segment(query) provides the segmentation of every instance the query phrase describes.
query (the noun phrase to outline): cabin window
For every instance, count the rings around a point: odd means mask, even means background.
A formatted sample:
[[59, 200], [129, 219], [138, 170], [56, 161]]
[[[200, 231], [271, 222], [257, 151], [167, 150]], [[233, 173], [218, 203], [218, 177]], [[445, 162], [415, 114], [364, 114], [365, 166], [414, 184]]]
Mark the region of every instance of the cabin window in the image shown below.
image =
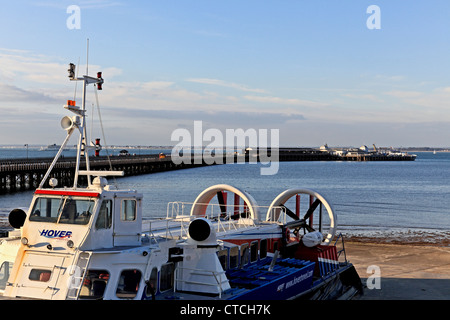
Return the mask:
[[8, 280], [13, 264], [8, 261], [4, 261], [6, 262], [3, 262], [0, 268], [0, 290], [4, 290], [6, 288], [6, 284]]
[[65, 224], [79, 224], [84, 225], [88, 223], [90, 219], [91, 213], [95, 203], [95, 201], [88, 199], [74, 199], [71, 197], [60, 197], [56, 198], [42, 197], [38, 197], [35, 202], [29, 218], [30, 221], [45, 222], [55, 223], [57, 222]]
[[106, 288], [106, 286], [109, 280], [109, 272], [105, 270], [88, 270], [84, 279], [83, 284], [80, 291], [80, 296], [79, 294], [80, 299], [102, 299]]
[[239, 259], [239, 247], [235, 246], [237, 247], [231, 247], [230, 250], [229, 267], [231, 269], [237, 268], [238, 267]]
[[155, 295], [157, 291], [157, 284], [158, 272], [156, 267], [154, 267], [151, 272], [150, 278], [148, 282], [147, 283], [146, 293], [147, 297], [151, 297]]
[[116, 297], [124, 299], [132, 299], [136, 297], [139, 288], [139, 284], [141, 279], [141, 271], [134, 269], [126, 270], [122, 271], [119, 279], [119, 283], [116, 290]]
[[124, 221], [132, 221], [136, 220], [136, 200], [122, 200], [121, 216], [121, 220]]
[[173, 288], [174, 282], [174, 265], [173, 263], [169, 263], [161, 266], [160, 281], [160, 291], [163, 292], [169, 290]]
[[255, 241], [251, 243], [250, 248], [250, 262], [254, 262], [258, 260], [258, 243], [259, 242]]
[[51, 222], [56, 223], [58, 218], [60, 208], [62, 204], [64, 199], [62, 197], [54, 198], [40, 197], [36, 199], [36, 200], [32, 209], [29, 220], [32, 221], [47, 222]]
[[103, 200], [101, 205], [96, 223], [96, 229], [107, 229], [111, 228], [112, 222], [112, 201], [110, 200]]
[[228, 269], [228, 250], [226, 249], [222, 249], [224, 250], [221, 250], [217, 253], [218, 255], [219, 260], [224, 271]]
[[36, 281], [44, 282], [48, 282], [50, 280], [51, 272], [50, 270], [40, 269], [32, 269], [29, 275], [29, 280]]
[[250, 244], [246, 243], [242, 245], [241, 246], [241, 260], [240, 265], [243, 266], [244, 266], [249, 263], [249, 245]]
[[89, 222], [95, 202], [90, 199], [86, 200], [85, 199], [81, 200], [81, 199], [76, 200], [70, 197], [68, 197], [64, 203], [61, 211], [61, 215], [58, 223], [69, 224], [74, 224], [85, 225]]
[[259, 256], [260, 254], [260, 259], [262, 259], [266, 257], [267, 255], [267, 239], [262, 239], [260, 242], [260, 247], [259, 252], [260, 250]]

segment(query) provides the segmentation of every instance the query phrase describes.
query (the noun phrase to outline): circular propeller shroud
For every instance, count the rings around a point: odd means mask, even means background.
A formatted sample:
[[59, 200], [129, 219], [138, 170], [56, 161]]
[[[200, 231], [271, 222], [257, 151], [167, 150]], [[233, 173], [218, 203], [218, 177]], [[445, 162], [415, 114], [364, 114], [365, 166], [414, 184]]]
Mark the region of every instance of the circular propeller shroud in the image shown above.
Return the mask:
[[[286, 227], [304, 228], [309, 231], [315, 231], [306, 222], [307, 219], [311, 217], [317, 207], [321, 204], [324, 206], [328, 214], [330, 222], [328, 233], [324, 238], [322, 245], [329, 245], [335, 236], [337, 217], [328, 201], [321, 195], [315, 191], [308, 189], [297, 189], [289, 189], [279, 194], [273, 201], [269, 207], [267, 212], [266, 219], [268, 221], [277, 221], [281, 213], [283, 207], [287, 215], [294, 219], [293, 223], [288, 223]], [[285, 207], [285, 203], [291, 198], [298, 194], [304, 194], [312, 196], [316, 199], [312, 204], [302, 219], [296, 216], [292, 211]]]
[[[268, 209], [266, 217], [266, 221], [277, 221], [280, 215], [282, 210], [295, 221], [286, 224], [286, 228], [304, 228], [309, 231], [315, 231], [305, 221], [311, 217], [317, 207], [321, 204], [326, 209], [329, 219], [329, 225], [328, 234], [325, 235], [322, 245], [329, 245], [335, 236], [337, 217], [328, 201], [320, 194], [310, 189], [289, 189], [279, 194], [272, 202]], [[228, 191], [240, 196], [248, 207], [250, 219], [259, 220], [259, 208], [254, 198], [247, 192], [233, 186], [222, 184], [218, 184], [210, 187], [204, 190], [194, 201], [191, 211], [191, 216], [204, 217], [210, 201], [217, 195], [218, 200], [222, 213], [226, 212], [226, 207], [223, 200], [221, 192]], [[284, 205], [290, 199], [298, 194], [301, 195], [303, 194], [311, 196], [316, 199], [312, 204], [302, 219], [297, 216]]]
[[228, 191], [238, 195], [244, 202], [248, 206], [249, 214], [249, 218], [256, 220], [260, 219], [259, 218], [259, 212], [257, 203], [253, 197], [247, 192], [235, 187], [229, 185], [223, 184], [219, 184], [210, 187], [206, 189], [196, 198], [192, 207], [190, 215], [193, 216], [205, 216], [207, 207], [208, 207], [210, 201], [216, 196], [218, 197], [219, 203], [221, 207], [221, 211], [226, 213], [226, 209], [224, 203], [221, 192], [224, 191]]

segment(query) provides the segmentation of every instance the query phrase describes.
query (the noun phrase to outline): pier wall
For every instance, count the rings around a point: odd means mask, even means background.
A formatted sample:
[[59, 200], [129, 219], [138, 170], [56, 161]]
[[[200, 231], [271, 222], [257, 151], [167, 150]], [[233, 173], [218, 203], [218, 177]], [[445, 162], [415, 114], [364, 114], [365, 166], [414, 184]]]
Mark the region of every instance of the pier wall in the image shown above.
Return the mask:
[[[163, 159], [159, 159], [158, 155], [148, 155], [144, 156], [116, 156], [110, 157], [110, 161], [105, 157], [90, 157], [89, 162], [90, 170], [101, 170], [124, 171], [124, 176], [140, 175], [165, 171], [191, 168], [208, 165], [203, 161], [192, 161], [191, 165], [188, 163], [174, 164], [169, 155]], [[40, 159], [21, 159], [0, 161], [0, 193], [12, 192], [28, 190], [32, 190], [38, 187], [53, 160], [52, 158], [44, 158]], [[74, 182], [74, 177], [76, 162], [76, 158], [61, 158], [55, 165], [49, 177], [58, 179], [58, 187], [72, 187]], [[78, 180], [80, 185], [87, 185], [86, 176], [79, 176]], [[86, 164], [83, 158], [80, 164], [80, 170], [86, 170]], [[48, 187], [48, 178], [44, 187]]]
[[[267, 159], [261, 158], [258, 152], [250, 151], [244, 154], [226, 155], [222, 159], [215, 157], [214, 159], [199, 155], [190, 157], [190, 161], [185, 161], [179, 164], [174, 163], [169, 155], [161, 159], [157, 155], [109, 156], [110, 160], [106, 157], [89, 157], [90, 170], [103, 170], [124, 171], [125, 176], [139, 175], [166, 171], [192, 168], [216, 164], [242, 162], [248, 162], [272, 161], [276, 161], [272, 150], [268, 150]], [[0, 193], [12, 192], [35, 189], [39, 185], [52, 162], [53, 158], [34, 158], [32, 159], [20, 159], [0, 160]], [[278, 151], [278, 161], [282, 162], [289, 161], [412, 161], [415, 157], [371, 154], [348, 156], [342, 156], [307, 148], [285, 148]], [[76, 158], [59, 158], [49, 177], [58, 179], [58, 187], [73, 187]], [[79, 176], [79, 182], [80, 186], [87, 185], [86, 176]], [[84, 158], [80, 165], [80, 170], [86, 170]], [[48, 181], [44, 187], [48, 187]]]

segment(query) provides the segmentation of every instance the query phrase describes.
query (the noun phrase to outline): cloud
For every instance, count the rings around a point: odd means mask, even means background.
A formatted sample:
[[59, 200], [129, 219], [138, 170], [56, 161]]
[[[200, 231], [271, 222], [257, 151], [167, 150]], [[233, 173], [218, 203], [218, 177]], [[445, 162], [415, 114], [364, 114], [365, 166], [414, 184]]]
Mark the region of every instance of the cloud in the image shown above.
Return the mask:
[[308, 100], [304, 100], [295, 98], [284, 98], [269, 96], [252, 96], [246, 95], [248, 96], [244, 96], [244, 98], [250, 101], [252, 101], [264, 103], [279, 104], [296, 106], [313, 107], [325, 107], [330, 105], [326, 103], [317, 102]]
[[[120, 82], [112, 79], [122, 73], [121, 69], [113, 67], [102, 68], [97, 65], [90, 65], [89, 70], [103, 70], [103, 76], [106, 80], [102, 91], [99, 95], [101, 105], [115, 110], [119, 109], [123, 111], [122, 115], [128, 118], [132, 116], [139, 118], [145, 117], [202, 120], [229, 125], [233, 125], [238, 119], [240, 123], [245, 124], [241, 119], [254, 124], [260, 121], [266, 125], [272, 120], [276, 123], [283, 123], [287, 121], [301, 121], [306, 118], [296, 110], [276, 108], [277, 113], [271, 108], [261, 107], [259, 102], [268, 101], [258, 97], [223, 94], [220, 90], [196, 91], [187, 88], [173, 81]], [[1, 107], [6, 107], [6, 102], [24, 103], [23, 108], [30, 108], [28, 102], [39, 103], [49, 103], [62, 105], [66, 99], [72, 97], [74, 84], [68, 85], [67, 74], [67, 64], [58, 62], [63, 59], [35, 54], [31, 52], [20, 50], [0, 49], [0, 65], [4, 66], [0, 71], [1, 78], [10, 79], [0, 84]], [[266, 90], [251, 88], [245, 85], [215, 79], [203, 78], [189, 78], [188, 82], [211, 85], [218, 88], [225, 87], [244, 92], [262, 93]], [[284, 99], [271, 97], [271, 102], [288, 105], [308, 105], [317, 106], [317, 103], [295, 99]], [[85, 71], [85, 65], [78, 65], [76, 72], [81, 73]], [[80, 93], [82, 85], [78, 85], [77, 101], [79, 105]], [[88, 100], [93, 99], [91, 87], [88, 91]]]
[[41, 83], [61, 83], [61, 79], [67, 80], [65, 71], [67, 70], [67, 64], [59, 63], [57, 58], [35, 54], [29, 51], [4, 49], [0, 48], [0, 64], [2, 67], [0, 70], [0, 77], [9, 81], [29, 81]]
[[150, 82], [145, 82], [141, 84], [141, 87], [145, 90], [150, 90], [148, 91], [157, 90], [161, 90], [166, 89], [174, 85], [175, 84], [174, 82], [164, 81], [154, 81]]
[[375, 78], [384, 81], [388, 81], [397, 82], [402, 81], [406, 79], [406, 77], [401, 75], [383, 75], [379, 74], [375, 76]]
[[359, 99], [367, 101], [383, 102], [384, 101], [377, 96], [373, 94], [355, 94], [345, 93], [347, 94], [342, 94], [343, 97], [351, 98], [352, 99]]
[[241, 91], [259, 93], [265, 93], [266, 91], [262, 89], [260, 89], [250, 88], [244, 85], [230, 82], [222, 81], [224, 80], [205, 78], [191, 78], [186, 80], [186, 81], [191, 82], [205, 84], [210, 85], [214, 85], [224, 87], [232, 88]]
[[[153, 81], [142, 83], [111, 83], [104, 87], [101, 100], [103, 105], [110, 107], [116, 111], [118, 117], [154, 118], [161, 119], [201, 120], [208, 121], [227, 126], [235, 126], [237, 122], [241, 125], [250, 125], [254, 126], [260, 123], [267, 127], [271, 123], [278, 124], [305, 120], [305, 116], [293, 107], [278, 106], [274, 108], [261, 107], [260, 101], [253, 101], [244, 97], [224, 95], [220, 92], [203, 91], [199, 92], [188, 90], [173, 81]], [[303, 102], [303, 104], [320, 105], [309, 102]]]
[[0, 83], [0, 101], [5, 102], [15, 102], [38, 103], [54, 103], [58, 101], [48, 95], [37, 92], [32, 91], [23, 89], [16, 86]]
[[[306, 127], [311, 127], [311, 123], [326, 125], [337, 123], [341, 124], [340, 128], [355, 127], [355, 123], [392, 125], [399, 122], [406, 123], [417, 123], [423, 121], [432, 121], [444, 107], [448, 107], [450, 99], [450, 87], [444, 87], [426, 92], [389, 89], [382, 92], [337, 89], [327, 93], [326, 88], [322, 88], [317, 100], [295, 90], [290, 97], [267, 93], [265, 89], [254, 88], [235, 82], [209, 78], [189, 78], [183, 81], [169, 80], [140, 81], [126, 82], [118, 79], [122, 72], [120, 68], [91, 65], [89, 70], [102, 71], [105, 82], [99, 96], [103, 119], [107, 128], [114, 128], [114, 143], [137, 137], [142, 140], [144, 136], [154, 139], [167, 139], [178, 124], [188, 128], [196, 120], [202, 120], [205, 126], [223, 130], [227, 128], [278, 128], [289, 131], [293, 136]], [[67, 65], [61, 58], [44, 56], [21, 50], [0, 49], [0, 80], [0, 107], [7, 112], [7, 117], [2, 121], [8, 121], [10, 128], [26, 114], [42, 121], [46, 119], [55, 119], [56, 128], [59, 129], [59, 118], [67, 113], [61, 107], [67, 99], [73, 96], [74, 83], [69, 83], [67, 76]], [[89, 86], [87, 107], [89, 116], [91, 103], [95, 103], [92, 86]], [[81, 90], [82, 85], [78, 84], [77, 103], [80, 104]], [[76, 67], [81, 75], [84, 71], [86, 66], [80, 65]], [[40, 104], [48, 104], [48, 108], [35, 108]], [[36, 122], [33, 128], [40, 128], [41, 123]], [[5, 135], [3, 143], [9, 143]], [[38, 134], [32, 137], [39, 140]]]
[[166, 110], [162, 109], [146, 110], [129, 108], [127, 109], [111, 109], [107, 111], [115, 117], [122, 119], [127, 117], [145, 119], [146, 122], [150, 119], [164, 119], [173, 121], [182, 120], [186, 122], [197, 121], [203, 121], [220, 126], [227, 126], [231, 128], [240, 127], [262, 127], [278, 126], [288, 122], [305, 120], [303, 115], [296, 113], [286, 113], [243, 111], [214, 111], [206, 112], [202, 110]]
[[385, 94], [391, 96], [399, 98], [416, 98], [421, 96], [425, 93], [417, 91], [408, 91], [392, 90], [394, 91], [385, 92]]
[[[34, 85], [38, 84], [57, 85], [64, 85], [68, 82], [67, 75], [68, 63], [62, 63], [60, 58], [51, 57], [35, 54], [29, 51], [19, 50], [15, 50], [0, 48], [0, 64], [2, 67], [0, 70], [0, 78], [5, 79], [9, 82], [14, 81], [18, 82], [27, 81]], [[90, 65], [88, 69], [103, 72], [104, 76], [108, 76], [109, 80], [117, 76], [122, 74], [122, 70], [115, 67], [110, 67], [104, 68], [98, 65]], [[82, 74], [86, 69], [86, 65], [78, 65], [76, 68], [76, 74]]]
[[410, 107], [416, 107], [414, 111], [416, 114], [416, 121], [422, 121], [427, 118], [430, 120], [437, 116], [442, 116], [443, 112], [446, 113], [450, 105], [450, 87], [441, 87], [428, 91], [393, 91], [385, 92], [385, 94], [398, 99], [398, 101]]
[[210, 95], [197, 93], [193, 91], [190, 91], [178, 86], [175, 82], [167, 81], [151, 81], [149, 82], [108, 82], [104, 84], [101, 96], [102, 104], [117, 107], [128, 109], [129, 108], [138, 110], [159, 109], [165, 108], [174, 110], [179, 109], [185, 109], [198, 108], [202, 109], [201, 101], [207, 101]]

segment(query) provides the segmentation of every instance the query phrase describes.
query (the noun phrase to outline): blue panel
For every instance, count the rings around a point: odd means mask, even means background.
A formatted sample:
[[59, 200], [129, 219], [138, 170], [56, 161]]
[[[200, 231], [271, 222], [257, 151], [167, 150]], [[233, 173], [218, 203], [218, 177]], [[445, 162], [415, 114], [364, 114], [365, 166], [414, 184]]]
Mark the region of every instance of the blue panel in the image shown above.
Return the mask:
[[[255, 264], [244, 270], [240, 270], [226, 273], [229, 279], [235, 295], [230, 299], [249, 300], [264, 300], [269, 298], [272, 300], [284, 300], [297, 295], [311, 288], [312, 284], [312, 279], [315, 263], [307, 261], [294, 259], [278, 259], [272, 272], [267, 271], [270, 263], [261, 263]], [[241, 292], [237, 291], [239, 287], [247, 289]]]

